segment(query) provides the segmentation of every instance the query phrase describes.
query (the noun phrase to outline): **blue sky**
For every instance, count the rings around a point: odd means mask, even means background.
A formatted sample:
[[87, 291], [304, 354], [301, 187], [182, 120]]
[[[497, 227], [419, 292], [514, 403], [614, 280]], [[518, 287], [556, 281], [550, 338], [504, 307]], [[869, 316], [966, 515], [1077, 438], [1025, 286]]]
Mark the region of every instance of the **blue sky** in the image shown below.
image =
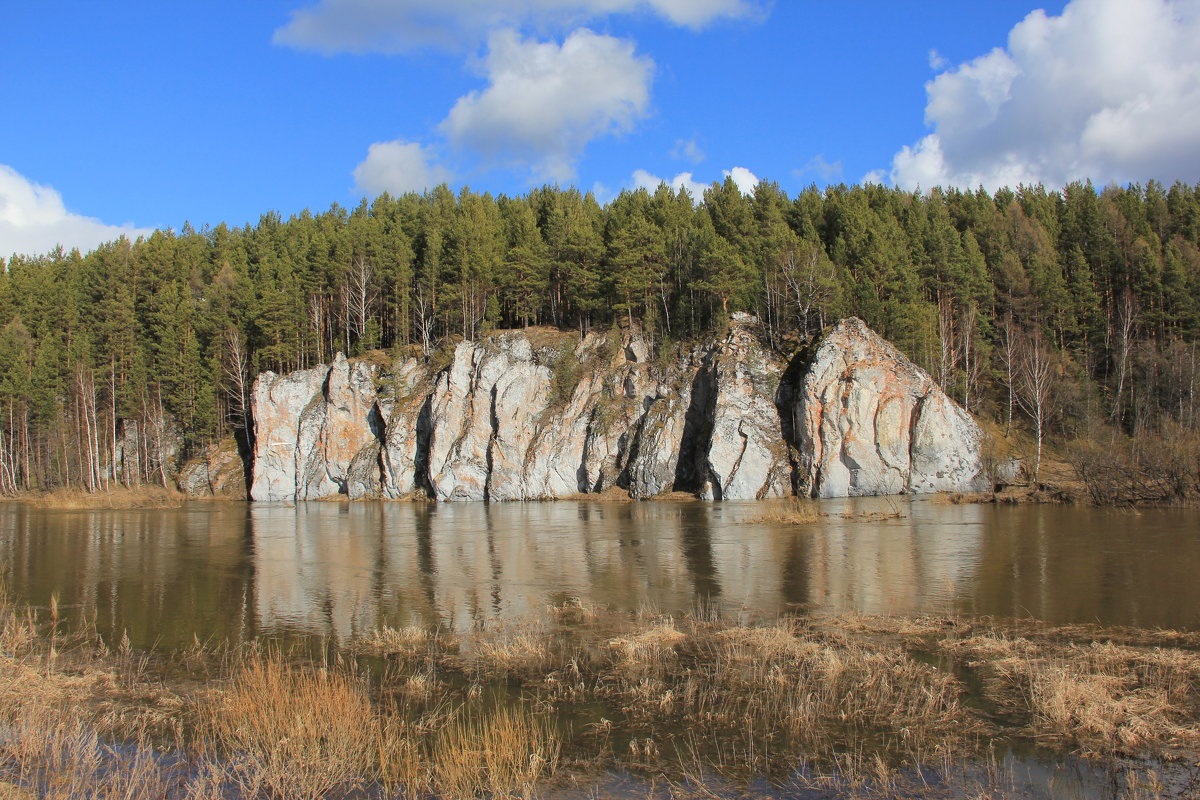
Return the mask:
[[1085, 176], [1099, 183], [1200, 178], [1200, 0], [951, 1], [667, 0], [269, 0], [193, 3], [0, 0], [6, 67], [0, 77], [0, 101], [9, 114], [0, 131], [0, 254], [80, 246], [157, 227], [251, 222], [270, 209], [287, 214], [357, 201], [380, 191], [420, 190], [437, 182], [514, 195], [544, 182], [579, 185], [606, 200], [622, 188], [664, 180], [697, 187], [730, 174], [748, 189], [757, 177], [776, 181], [792, 193], [811, 183], [876, 181], [910, 187], [1041, 182], [1053, 186]]

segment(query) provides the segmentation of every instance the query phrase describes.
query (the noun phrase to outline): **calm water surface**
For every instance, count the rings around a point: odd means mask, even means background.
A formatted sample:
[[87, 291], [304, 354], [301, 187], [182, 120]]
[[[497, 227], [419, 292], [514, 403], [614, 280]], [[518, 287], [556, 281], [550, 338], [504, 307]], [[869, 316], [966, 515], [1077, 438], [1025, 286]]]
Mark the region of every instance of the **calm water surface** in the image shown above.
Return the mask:
[[[277, 635], [319, 635], [342, 641], [382, 624], [464, 627], [542, 611], [548, 604], [572, 598], [613, 608], [688, 611], [704, 605], [764, 618], [808, 608], [875, 613], [952, 613], [1034, 617], [1053, 622], [1091, 622], [1200, 630], [1200, 512], [1192, 510], [1115, 511], [1048, 506], [1009, 507], [944, 505], [929, 499], [870, 499], [820, 502], [823, 520], [802, 526], [755, 522], [779, 507], [758, 503], [575, 503], [456, 504], [312, 503], [293, 507], [195, 502], [172, 510], [62, 511], [0, 503], [0, 575], [12, 596], [42, 606], [55, 594], [66, 615], [91, 619], [110, 637], [126, 632], [134, 645], [168, 648], [201, 640]], [[858, 516], [895, 508], [901, 518], [872, 521]]]

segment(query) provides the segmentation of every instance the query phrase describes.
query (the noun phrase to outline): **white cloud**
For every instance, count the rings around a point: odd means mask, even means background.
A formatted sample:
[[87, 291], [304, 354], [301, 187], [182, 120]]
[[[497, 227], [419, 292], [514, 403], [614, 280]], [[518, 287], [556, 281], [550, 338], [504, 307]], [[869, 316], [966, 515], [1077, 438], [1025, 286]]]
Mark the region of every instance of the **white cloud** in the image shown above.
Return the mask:
[[632, 180], [634, 188], [643, 188], [652, 193], [658, 189], [664, 183], [677, 190], [686, 189], [694, 200], [698, 201], [702, 199], [705, 191], [710, 185], [695, 181], [692, 172], [681, 172], [668, 181], [639, 168], [633, 173]]
[[1057, 18], [1035, 10], [1011, 30], [1006, 48], [999, 48], [937, 76], [927, 87], [926, 122], [934, 132], [896, 153], [890, 171], [891, 182], [906, 188], [946, 185], [996, 187], [1041, 182], [1053, 187], [1088, 178], [1099, 184], [1200, 179], [1200, 46], [1200, 0], [1072, 0]]
[[451, 171], [435, 163], [429, 150], [418, 143], [395, 140], [370, 144], [366, 159], [358, 164], [353, 173], [358, 189], [368, 195], [374, 196], [387, 192], [393, 195], [399, 195], [408, 192], [421, 192], [431, 187], [451, 181], [453, 177]]
[[131, 239], [151, 234], [152, 230], [129, 225], [117, 226], [104, 224], [100, 220], [71, 213], [65, 207], [60, 193], [50, 187], [34, 183], [10, 167], [0, 164], [0, 259], [15, 253], [32, 255], [50, 252], [60, 245], [67, 250], [74, 248], [86, 252], [105, 242], [116, 240], [123, 235]]
[[580, 28], [561, 44], [522, 39], [515, 31], [505, 29], [492, 34], [485, 66], [490, 86], [460, 98], [440, 126], [451, 142], [498, 162], [529, 165], [538, 179], [570, 180], [574, 175], [574, 162], [590, 141], [600, 136], [628, 131], [646, 113], [650, 97], [650, 84], [655, 70], [653, 60], [635, 55], [633, 43]]
[[936, 70], [940, 70], [949, 65], [949, 60], [944, 57], [937, 49], [931, 49], [928, 53], [928, 62], [931, 69]]
[[428, 45], [455, 50], [472, 49], [490, 30], [532, 24], [540, 27], [576, 25], [610, 15], [625, 13], [652, 13], [678, 26], [699, 29], [719, 18], [741, 18], [757, 12], [757, 0], [318, 0], [315, 5], [293, 11], [289, 22], [274, 32], [275, 43], [322, 52], [375, 52], [394, 53]]
[[747, 168], [734, 166], [732, 169], [723, 171], [723, 175], [727, 178], [732, 178], [733, 182], [743, 194], [748, 195], [752, 194], [756, 185], [759, 183], [759, 178]]
[[705, 160], [706, 156], [703, 150], [694, 138], [689, 140], [677, 139], [670, 153], [671, 157], [678, 160], [686, 160], [698, 165]]
[[[667, 180], [642, 169], [636, 169], [631, 177], [633, 188], [643, 188], [651, 192], [657, 190], [659, 186], [665, 183], [675, 189], [687, 189], [695, 201], [703, 200], [704, 192], [713, 184], [696, 181], [692, 172], [682, 172]], [[731, 178], [741, 192], [748, 195], [752, 193], [759, 180], [751, 171], [743, 167], [735, 167], [722, 171], [723, 178]]]

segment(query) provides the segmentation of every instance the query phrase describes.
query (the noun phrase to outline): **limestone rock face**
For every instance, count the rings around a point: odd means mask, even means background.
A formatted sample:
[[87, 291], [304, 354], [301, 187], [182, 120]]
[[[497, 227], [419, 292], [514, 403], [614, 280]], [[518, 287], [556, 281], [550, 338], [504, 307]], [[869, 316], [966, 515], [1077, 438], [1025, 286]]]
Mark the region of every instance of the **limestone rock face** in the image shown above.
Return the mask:
[[[251, 498], [257, 501], [288, 502], [347, 494], [351, 465], [365, 448], [378, 447], [386, 426], [376, 388], [378, 365], [365, 361], [351, 362], [339, 353], [331, 365], [279, 376], [269, 371], [258, 376], [252, 390], [252, 412], [255, 420], [256, 440]], [[355, 484], [361, 487], [365, 484], [360, 478]]]
[[735, 314], [725, 339], [650, 360], [654, 348], [637, 332], [592, 333], [583, 337], [542, 329], [514, 331], [456, 345], [451, 363], [439, 370], [413, 357], [386, 366], [379, 357], [351, 361], [339, 355], [331, 365], [281, 376], [266, 372], [254, 383], [253, 406], [257, 435], [251, 494], [254, 500], [289, 502], [335, 495], [399, 498], [420, 494], [444, 501], [546, 499], [624, 488], [636, 499], [680, 491], [715, 500], [750, 500], [798, 493], [829, 496], [973, 489], [981, 483], [980, 429], [918, 368], [858, 320], [845, 320], [822, 336], [812, 349], [786, 363], [761, 342], [755, 318]]
[[297, 499], [299, 482], [308, 453], [302, 453], [300, 435], [302, 415], [309, 406], [319, 401], [322, 388], [329, 371], [327, 366], [280, 375], [270, 371], [259, 374], [253, 385], [251, 395], [256, 437], [251, 490], [251, 499], [261, 502], [289, 502]]
[[394, 382], [396, 395], [388, 410], [388, 423], [380, 456], [380, 490], [383, 496], [394, 499], [403, 498], [422, 488], [421, 480], [426, 468], [423, 457], [427, 456], [430, 430], [429, 418], [431, 377], [424, 363], [415, 358], [407, 358], [397, 366]]
[[523, 455], [534, 433], [534, 422], [547, 403], [550, 371], [534, 363], [531, 342], [520, 333], [503, 335], [484, 343], [463, 342], [456, 347], [453, 364], [438, 378], [431, 401], [430, 417], [431, 429], [428, 466], [430, 486], [440, 500], [523, 499]]
[[817, 342], [795, 400], [796, 442], [801, 464], [800, 487], [817, 498], [941, 491], [970, 491], [982, 487], [981, 430], [970, 416], [948, 398], [927, 374], [856, 318], [840, 321]]
[[301, 419], [300, 448], [305, 457], [303, 491], [297, 495], [298, 499], [312, 499], [350, 492], [347, 482], [352, 464], [363, 450], [370, 448], [375, 455], [385, 432], [386, 423], [379, 404], [376, 383], [380, 367], [369, 361], [350, 361], [339, 352], [330, 368], [325, 381], [322, 399], [310, 405]]
[[687, 426], [687, 414], [691, 400], [691, 389], [686, 385], [673, 392], [663, 386], [650, 402], [637, 428], [628, 468], [627, 487], [634, 498], [643, 499], [678, 489], [681, 451]]
[[711, 413], [712, 430], [707, 453], [708, 482], [702, 494], [709, 499], [743, 500], [782, 497], [791, 494], [791, 469], [776, 400], [780, 380], [785, 367], [762, 346], [753, 331], [754, 319], [747, 315], [735, 314], [729, 335], [712, 357], [713, 408]]

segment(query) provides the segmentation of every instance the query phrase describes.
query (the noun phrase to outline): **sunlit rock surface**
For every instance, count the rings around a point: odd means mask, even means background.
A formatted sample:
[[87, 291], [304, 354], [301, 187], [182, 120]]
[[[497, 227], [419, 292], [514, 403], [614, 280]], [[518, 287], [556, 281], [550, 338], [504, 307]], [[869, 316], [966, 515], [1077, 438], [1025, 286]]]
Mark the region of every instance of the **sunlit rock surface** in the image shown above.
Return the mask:
[[376, 363], [365, 361], [351, 362], [339, 353], [332, 365], [280, 375], [268, 371], [257, 377], [252, 390], [252, 407], [256, 432], [251, 497], [255, 501], [282, 502], [313, 499], [349, 493], [347, 484], [352, 463], [364, 448], [378, 448], [387, 426], [377, 399], [376, 382], [380, 369]]
[[354, 497], [429, 496], [443, 501], [551, 499], [622, 488], [638, 499], [680, 492], [714, 500], [761, 499], [798, 493], [824, 497], [976, 489], [980, 482], [980, 429], [927, 375], [859, 320], [843, 320], [788, 363], [761, 342], [756, 318], [736, 313], [723, 339], [652, 358], [653, 345], [637, 332], [596, 332], [583, 336], [544, 329], [512, 331], [458, 344], [442, 367], [411, 357], [388, 365], [381, 354], [353, 361], [339, 355], [331, 365], [281, 376], [266, 372], [254, 383], [253, 408], [257, 434], [251, 492], [254, 500], [287, 502], [345, 494]]
[[791, 468], [777, 404], [781, 379], [786, 366], [761, 345], [754, 333], [754, 320], [750, 317], [736, 315], [727, 339], [712, 357], [710, 386], [713, 399], [710, 415], [712, 428], [706, 458], [708, 477], [702, 496], [712, 499], [757, 499], [786, 496], [792, 493]]
[[800, 461], [799, 487], [818, 498], [946, 491], [969, 491], [983, 488], [980, 448], [982, 432], [971, 416], [947, 397], [926, 373], [859, 320], [852, 318], [840, 322], [819, 338], [801, 382], [793, 408]]

